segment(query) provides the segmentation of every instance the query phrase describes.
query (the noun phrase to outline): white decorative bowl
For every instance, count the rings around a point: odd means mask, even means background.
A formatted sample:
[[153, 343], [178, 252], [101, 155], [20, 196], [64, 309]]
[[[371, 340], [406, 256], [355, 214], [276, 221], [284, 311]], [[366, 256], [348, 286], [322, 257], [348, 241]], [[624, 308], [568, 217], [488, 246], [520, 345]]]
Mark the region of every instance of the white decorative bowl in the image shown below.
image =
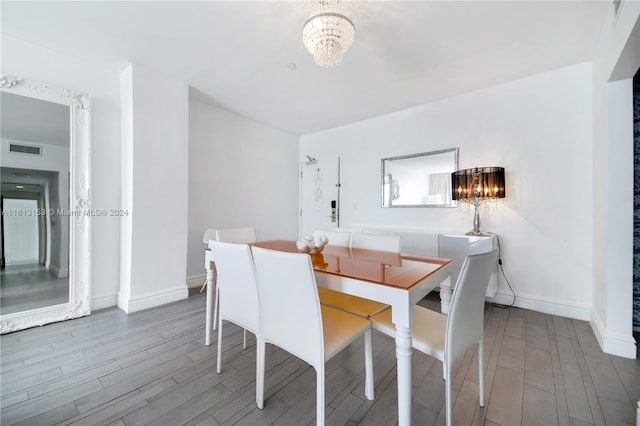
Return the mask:
[[296, 242], [297, 249], [304, 253], [314, 254], [322, 252], [325, 246], [328, 242], [327, 236], [321, 235], [323, 236], [315, 236], [317, 237], [309, 236]]

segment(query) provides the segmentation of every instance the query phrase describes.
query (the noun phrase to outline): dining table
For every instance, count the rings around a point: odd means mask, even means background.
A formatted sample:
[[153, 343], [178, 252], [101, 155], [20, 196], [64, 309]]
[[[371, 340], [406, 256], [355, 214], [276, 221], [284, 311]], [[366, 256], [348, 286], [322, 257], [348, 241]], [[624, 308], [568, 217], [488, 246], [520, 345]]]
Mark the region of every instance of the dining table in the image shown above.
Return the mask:
[[[390, 305], [392, 310], [392, 320], [396, 328], [395, 344], [396, 348], [398, 399], [398, 424], [402, 426], [411, 424], [411, 369], [412, 343], [411, 332], [413, 320], [414, 306], [438, 285], [449, 281], [452, 261], [448, 259], [423, 256], [406, 255], [398, 253], [340, 246], [326, 245], [321, 252], [309, 254], [315, 273], [316, 283], [319, 287], [337, 291]], [[205, 252], [205, 267], [207, 271], [207, 295], [205, 344], [210, 345], [213, 324], [215, 265], [212, 259], [211, 252], [208, 248]], [[254, 246], [283, 252], [300, 253], [294, 240], [269, 240], [250, 244]]]
[[[396, 328], [395, 340], [397, 365], [398, 407], [398, 424], [402, 426], [411, 424], [411, 372], [412, 340], [411, 333], [413, 320], [414, 306], [430, 292], [444, 281], [449, 279], [451, 259], [404, 255], [396, 253], [339, 246], [326, 245], [320, 253], [310, 254], [318, 286], [390, 305], [392, 310], [392, 320]], [[299, 252], [295, 241], [283, 240], [254, 242], [253, 246], [274, 250], [295, 253]]]

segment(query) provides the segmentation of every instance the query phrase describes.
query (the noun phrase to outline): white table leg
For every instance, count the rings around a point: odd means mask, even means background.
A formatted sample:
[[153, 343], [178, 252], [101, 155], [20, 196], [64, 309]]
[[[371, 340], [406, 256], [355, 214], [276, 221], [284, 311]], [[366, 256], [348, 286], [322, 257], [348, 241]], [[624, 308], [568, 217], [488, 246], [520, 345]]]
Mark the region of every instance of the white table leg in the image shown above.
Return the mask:
[[213, 277], [213, 269], [207, 268], [206, 278], [207, 280], [206, 307], [206, 324], [205, 341], [205, 345], [208, 346], [211, 344], [211, 337], [213, 325], [213, 306], [214, 300]]
[[412, 341], [410, 328], [396, 325], [396, 347], [397, 369], [398, 395], [398, 424], [401, 426], [410, 425], [411, 421], [411, 369]]

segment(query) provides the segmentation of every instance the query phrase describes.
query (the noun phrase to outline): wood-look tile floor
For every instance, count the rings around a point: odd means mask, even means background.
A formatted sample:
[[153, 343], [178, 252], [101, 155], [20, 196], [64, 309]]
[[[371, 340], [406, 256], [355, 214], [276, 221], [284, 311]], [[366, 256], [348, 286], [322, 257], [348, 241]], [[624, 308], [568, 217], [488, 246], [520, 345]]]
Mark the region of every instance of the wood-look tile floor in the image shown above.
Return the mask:
[[38, 264], [8, 266], [0, 271], [0, 313], [7, 314], [30, 310], [67, 302], [69, 298], [69, 281], [68, 277], [59, 278], [43, 266]]
[[[251, 335], [247, 350], [242, 349], [242, 329], [230, 324], [224, 326], [223, 373], [215, 374], [216, 346], [204, 347], [205, 297], [195, 295], [186, 300], [128, 315], [114, 308], [94, 312], [91, 316], [8, 334], [1, 337], [1, 425], [13, 425], [283, 425], [315, 424], [315, 372], [306, 364], [278, 348], [269, 345], [267, 356], [266, 401], [264, 411], [255, 407], [255, 341]], [[640, 361], [602, 354], [588, 323], [516, 308], [502, 309], [487, 305], [485, 320], [485, 409], [477, 406], [477, 362], [473, 348], [457, 363], [454, 373], [454, 425], [635, 425], [636, 419], [635, 401], [640, 400]], [[349, 346], [326, 365], [326, 422], [330, 425], [392, 425], [397, 423], [396, 378], [394, 340], [378, 333], [374, 337], [375, 373], [375, 402], [364, 399], [363, 346], [359, 343]], [[444, 425], [444, 387], [440, 362], [414, 351], [412, 416], [415, 425]], [[437, 293], [428, 297], [420, 303], [438, 310]]]

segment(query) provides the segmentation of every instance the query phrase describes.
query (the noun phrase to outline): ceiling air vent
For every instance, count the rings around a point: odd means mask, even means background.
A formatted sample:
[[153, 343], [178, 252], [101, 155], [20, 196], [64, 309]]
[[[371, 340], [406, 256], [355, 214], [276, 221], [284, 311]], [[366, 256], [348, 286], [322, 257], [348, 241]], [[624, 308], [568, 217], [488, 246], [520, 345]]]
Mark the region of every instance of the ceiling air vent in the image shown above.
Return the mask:
[[10, 144], [9, 147], [9, 152], [20, 153], [24, 154], [37, 155], [41, 155], [41, 147], [37, 146], [33, 146], [16, 144]]

